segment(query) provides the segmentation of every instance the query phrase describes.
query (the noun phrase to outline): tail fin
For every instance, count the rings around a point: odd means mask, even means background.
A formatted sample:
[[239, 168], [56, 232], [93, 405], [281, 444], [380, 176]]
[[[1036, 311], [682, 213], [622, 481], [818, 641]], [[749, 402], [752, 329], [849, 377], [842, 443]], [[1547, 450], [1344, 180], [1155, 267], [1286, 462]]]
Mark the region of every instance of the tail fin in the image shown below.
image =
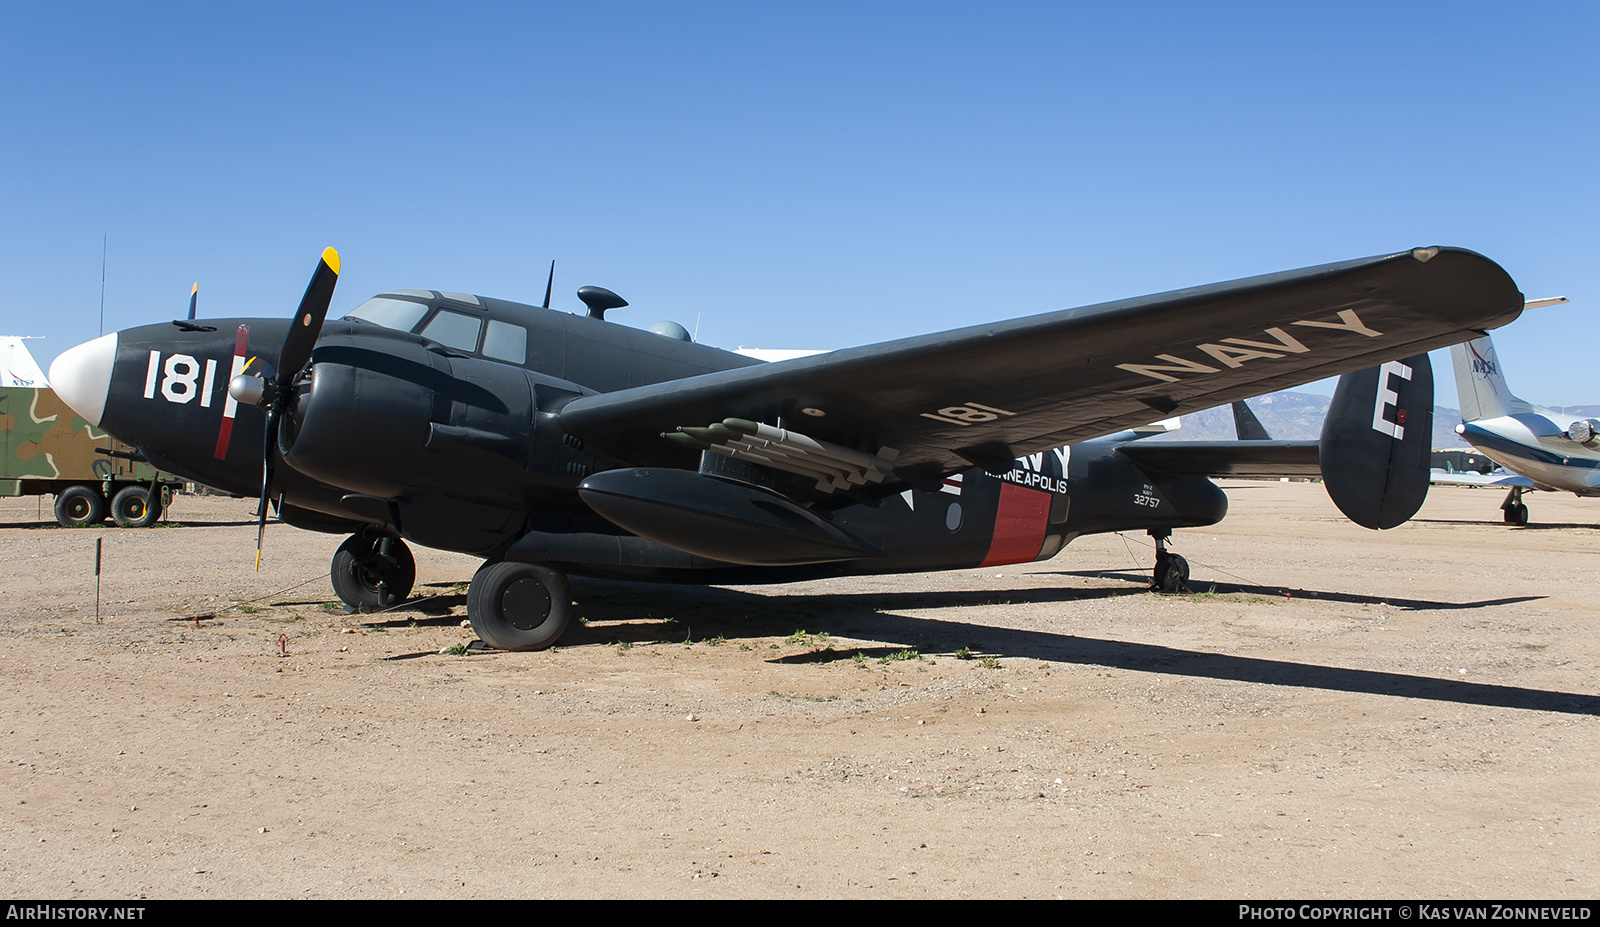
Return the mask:
[[1486, 336], [1452, 347], [1451, 351], [1461, 413], [1464, 422], [1471, 422], [1509, 415], [1516, 400], [1511, 394], [1501, 371], [1491, 339]]
[[1341, 376], [1321, 432], [1319, 456], [1326, 491], [1341, 511], [1355, 523], [1374, 529], [1388, 529], [1404, 523], [1420, 509], [1428, 491], [1432, 430], [1433, 378], [1428, 356], [1424, 354]]
[[1232, 410], [1235, 422], [1236, 435], [1239, 440], [1270, 440], [1270, 435], [1258, 419], [1243, 400], [1232, 402]]

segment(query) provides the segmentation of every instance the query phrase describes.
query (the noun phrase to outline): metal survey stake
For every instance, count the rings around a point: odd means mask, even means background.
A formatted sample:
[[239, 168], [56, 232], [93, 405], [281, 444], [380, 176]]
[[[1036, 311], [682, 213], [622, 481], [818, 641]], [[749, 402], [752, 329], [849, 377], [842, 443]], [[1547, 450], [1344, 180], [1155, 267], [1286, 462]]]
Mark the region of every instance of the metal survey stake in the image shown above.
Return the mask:
[[100, 582], [103, 546], [103, 537], [97, 537], [96, 542], [94, 574], [96, 579], [95, 614], [96, 624], [100, 623]]

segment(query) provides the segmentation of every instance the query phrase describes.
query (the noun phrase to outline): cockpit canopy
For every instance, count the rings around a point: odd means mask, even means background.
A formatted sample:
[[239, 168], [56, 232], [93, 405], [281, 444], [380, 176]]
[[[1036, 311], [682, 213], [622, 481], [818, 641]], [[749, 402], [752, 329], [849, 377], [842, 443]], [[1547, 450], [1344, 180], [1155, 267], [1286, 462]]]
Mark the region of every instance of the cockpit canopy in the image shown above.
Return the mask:
[[345, 319], [413, 333], [451, 348], [518, 365], [526, 365], [528, 358], [528, 329], [513, 321], [489, 317], [481, 301], [473, 295], [429, 290], [396, 290], [383, 293], [368, 300], [346, 314]]

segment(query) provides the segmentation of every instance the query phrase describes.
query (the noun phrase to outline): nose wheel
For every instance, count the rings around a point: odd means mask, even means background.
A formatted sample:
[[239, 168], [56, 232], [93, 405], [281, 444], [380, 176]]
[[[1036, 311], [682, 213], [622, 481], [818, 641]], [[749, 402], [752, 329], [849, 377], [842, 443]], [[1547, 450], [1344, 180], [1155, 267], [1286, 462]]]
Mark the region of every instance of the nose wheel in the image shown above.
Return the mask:
[[549, 648], [558, 641], [570, 620], [571, 593], [566, 575], [544, 565], [502, 561], [485, 563], [476, 573], [469, 587], [467, 601], [468, 616], [474, 630], [485, 643], [498, 649], [535, 651]]
[[1150, 588], [1165, 593], [1188, 593], [1189, 566], [1186, 559], [1179, 555], [1169, 552], [1166, 548], [1166, 542], [1170, 535], [1170, 530], [1151, 530], [1150, 534], [1154, 538], [1156, 547], [1156, 560], [1152, 575]]
[[415, 580], [416, 571], [414, 559], [407, 545], [399, 538], [382, 534], [357, 534], [350, 537], [338, 548], [332, 559], [330, 578], [338, 598], [356, 612], [374, 612], [401, 603], [409, 595]]

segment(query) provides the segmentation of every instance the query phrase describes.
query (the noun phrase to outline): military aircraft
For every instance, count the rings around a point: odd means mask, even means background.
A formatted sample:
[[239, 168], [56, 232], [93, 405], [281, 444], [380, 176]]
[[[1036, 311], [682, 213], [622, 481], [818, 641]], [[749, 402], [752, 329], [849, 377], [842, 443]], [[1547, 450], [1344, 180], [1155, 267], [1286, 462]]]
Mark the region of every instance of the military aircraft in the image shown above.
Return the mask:
[[[1600, 496], [1600, 420], [1568, 415], [1528, 403], [1511, 394], [1490, 337], [1486, 335], [1451, 348], [1463, 423], [1455, 429], [1465, 440], [1515, 475], [1494, 475], [1481, 479], [1451, 478], [1451, 482], [1509, 487], [1502, 505], [1504, 523], [1526, 527], [1531, 513], [1522, 496], [1531, 489], [1572, 492], [1580, 496]], [[1528, 302], [1529, 308], [1566, 302], [1565, 296]]]
[[[468, 618], [483, 641], [501, 649], [541, 649], [556, 642], [570, 617], [568, 574], [693, 583], [754, 583], [850, 574], [946, 570], [1044, 560], [1081, 534], [1144, 529], [1157, 539], [1156, 585], [1181, 587], [1181, 560], [1163, 546], [1172, 529], [1216, 524], [1228, 502], [1209, 476], [1322, 472], [1345, 514], [1372, 528], [1399, 524], [1421, 503], [1414, 481], [1402, 477], [1419, 439], [1425, 476], [1427, 432], [1406, 422], [1431, 406], [1431, 389], [1411, 391], [1414, 368], [1396, 361], [1515, 320], [1524, 302], [1511, 277], [1493, 261], [1463, 249], [1428, 247], [768, 363], [692, 342], [679, 325], [640, 331], [604, 318], [627, 302], [603, 287], [582, 287], [583, 316], [539, 307], [439, 290], [387, 291], [325, 325], [340, 258], [326, 249], [293, 319], [178, 320], [124, 330], [67, 350], [51, 366], [51, 381], [81, 416], [138, 448], [153, 465], [226, 491], [259, 496], [263, 524], [270, 502], [286, 524], [348, 536], [333, 557], [332, 581], [342, 601], [367, 610], [405, 599], [416, 573], [406, 541], [485, 558], [468, 588]], [[1150, 421], [1377, 365], [1368, 375], [1350, 374], [1337, 425], [1320, 442], [1148, 444], [1128, 430]]]

